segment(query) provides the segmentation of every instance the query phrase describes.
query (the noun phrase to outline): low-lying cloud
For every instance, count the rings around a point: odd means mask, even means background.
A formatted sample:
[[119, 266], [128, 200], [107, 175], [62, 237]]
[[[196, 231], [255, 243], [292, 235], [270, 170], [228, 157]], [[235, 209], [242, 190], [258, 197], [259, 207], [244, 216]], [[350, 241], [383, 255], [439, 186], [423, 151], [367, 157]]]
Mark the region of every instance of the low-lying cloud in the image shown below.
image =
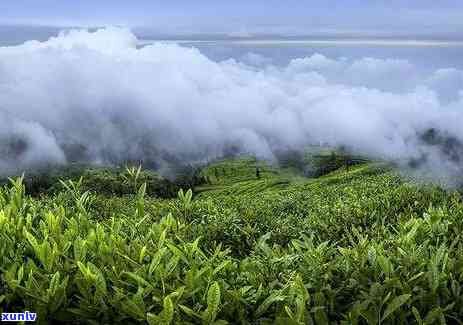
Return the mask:
[[332, 59], [319, 54], [293, 60], [285, 67], [272, 66], [270, 59], [251, 53], [241, 61], [213, 62], [196, 49], [160, 43], [138, 48], [136, 38], [128, 29], [108, 28], [92, 32], [78, 30], [64, 33], [45, 42], [27, 42], [19, 46], [0, 48], [0, 173], [8, 173], [45, 164], [84, 161], [94, 163], [115, 163], [130, 160], [139, 160], [159, 163], [168, 157], [189, 161], [194, 161], [219, 156], [232, 146], [264, 158], [272, 159], [274, 150], [284, 148], [299, 149], [308, 144], [321, 143], [346, 146], [372, 156], [402, 162], [426, 156], [425, 165], [435, 174], [461, 173], [457, 160], [447, 158], [438, 147], [423, 142], [419, 135], [432, 128], [457, 141], [463, 141], [463, 129], [460, 125], [463, 120], [463, 72], [452, 68], [428, 72], [422, 71], [410, 62], [402, 60], [365, 58], [354, 62], [346, 58]]

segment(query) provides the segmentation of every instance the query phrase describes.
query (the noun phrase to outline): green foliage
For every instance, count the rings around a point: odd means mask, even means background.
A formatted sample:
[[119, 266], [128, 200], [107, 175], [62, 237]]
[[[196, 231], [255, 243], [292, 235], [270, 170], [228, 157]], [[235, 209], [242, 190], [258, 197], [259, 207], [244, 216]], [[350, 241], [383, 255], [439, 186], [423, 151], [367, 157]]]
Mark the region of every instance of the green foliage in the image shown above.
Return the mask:
[[[174, 198], [179, 190], [185, 185], [185, 179], [171, 180], [162, 177], [154, 172], [142, 169], [141, 166], [136, 167], [128, 166], [124, 168], [96, 167], [74, 164], [62, 167], [57, 166], [38, 171], [26, 173], [23, 181], [26, 186], [27, 193], [35, 197], [46, 195], [55, 195], [63, 190], [63, 186], [60, 181], [67, 181], [71, 180], [75, 182], [81, 181], [80, 185], [83, 190], [106, 196], [121, 196], [135, 194], [138, 190], [140, 184], [146, 183], [146, 190], [148, 195], [163, 198]], [[4, 178], [0, 178], [0, 185], [4, 185], [8, 184], [8, 179]]]
[[306, 174], [313, 177], [317, 177], [322, 176], [342, 168], [348, 171], [351, 167], [351, 166], [365, 163], [369, 161], [364, 157], [350, 153], [344, 148], [331, 149], [320, 147], [311, 147], [306, 151], [304, 160], [305, 166]]
[[[303, 182], [282, 172], [261, 164], [262, 179], [255, 179], [255, 161], [244, 159], [213, 164], [202, 172], [214, 182], [193, 197], [193, 191], [178, 190], [175, 199], [164, 200], [152, 198], [139, 168], [127, 169], [125, 181], [134, 195], [120, 197], [97, 194], [87, 187], [85, 176], [61, 182], [57, 195], [36, 198], [26, 195], [22, 177], [0, 190], [0, 306], [3, 311], [37, 310], [40, 323], [132, 324], [323, 324], [458, 324], [463, 316], [463, 239], [463, 205], [458, 193], [448, 193], [436, 187], [411, 185], [380, 166], [360, 165]], [[219, 179], [215, 180], [214, 169], [219, 171]]]
[[131, 167], [127, 166], [125, 169], [125, 174], [122, 175], [122, 177], [126, 183], [133, 186], [135, 191], [138, 189], [138, 181], [140, 177], [142, 171], [142, 167], [140, 164], [138, 168], [137, 168], [133, 166]]

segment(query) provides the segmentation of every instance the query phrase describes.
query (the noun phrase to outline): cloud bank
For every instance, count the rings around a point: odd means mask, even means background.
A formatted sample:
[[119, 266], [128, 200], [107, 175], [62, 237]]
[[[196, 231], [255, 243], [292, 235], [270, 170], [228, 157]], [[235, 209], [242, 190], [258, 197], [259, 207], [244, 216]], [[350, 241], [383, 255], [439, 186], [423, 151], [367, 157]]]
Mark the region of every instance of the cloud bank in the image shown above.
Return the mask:
[[0, 175], [45, 164], [78, 161], [97, 163], [115, 163], [131, 160], [144, 160], [156, 165], [167, 159], [195, 161], [221, 155], [232, 146], [270, 160], [275, 149], [299, 149], [308, 144], [321, 143], [346, 146], [372, 156], [402, 162], [426, 156], [425, 164], [433, 173], [454, 174], [461, 171], [458, 165], [459, 154], [450, 160], [439, 147], [422, 142], [420, 134], [432, 128], [459, 143], [463, 138], [463, 72], [452, 68], [425, 72], [406, 60], [366, 58], [350, 62], [348, 58], [332, 59], [319, 54], [293, 60], [285, 67], [272, 66], [270, 59], [251, 53], [241, 61], [231, 60], [215, 62], [207, 58], [196, 49], [160, 43], [138, 48], [136, 37], [127, 29], [107, 28], [92, 32], [77, 30], [64, 33], [45, 42], [30, 41], [16, 47], [0, 47]]

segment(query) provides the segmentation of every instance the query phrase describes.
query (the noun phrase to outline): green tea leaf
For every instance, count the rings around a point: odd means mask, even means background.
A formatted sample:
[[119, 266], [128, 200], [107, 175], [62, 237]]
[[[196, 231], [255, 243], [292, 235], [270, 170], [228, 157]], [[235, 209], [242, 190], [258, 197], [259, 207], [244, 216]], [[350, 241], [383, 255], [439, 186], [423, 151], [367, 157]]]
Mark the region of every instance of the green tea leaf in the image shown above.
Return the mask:
[[383, 321], [393, 314], [393, 313], [410, 299], [411, 295], [409, 294], [405, 294], [400, 296], [396, 297], [388, 304], [386, 309], [382, 317], [381, 316], [381, 321]]

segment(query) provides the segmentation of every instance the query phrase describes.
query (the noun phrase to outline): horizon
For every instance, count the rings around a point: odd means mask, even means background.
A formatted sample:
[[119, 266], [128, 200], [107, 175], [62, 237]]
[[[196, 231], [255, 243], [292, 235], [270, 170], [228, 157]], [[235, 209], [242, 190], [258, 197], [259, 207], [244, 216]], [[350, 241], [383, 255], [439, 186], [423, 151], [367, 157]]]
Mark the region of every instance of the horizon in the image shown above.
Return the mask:
[[[164, 33], [148, 33], [137, 27], [127, 27], [114, 25], [114, 27], [121, 27], [126, 28], [132, 32], [142, 44], [149, 44], [150, 42], [161, 41], [184, 43], [230, 42], [238, 44], [266, 43], [297, 44], [307, 43], [316, 44], [333, 44], [347, 45], [352, 44], [361, 45], [424, 46], [463, 46], [463, 35], [439, 34], [373, 34], [361, 33], [357, 34], [341, 33], [325, 33], [315, 32], [311, 34], [291, 35], [262, 33], [249, 36], [231, 35], [223, 33], [174, 34]], [[105, 26], [61, 26], [27, 25], [10, 25], [0, 24], [0, 46], [18, 45], [26, 41], [35, 40], [43, 42], [57, 36], [62, 32], [66, 32], [72, 30], [83, 30], [94, 31], [103, 28], [111, 27], [111, 25]]]
[[[89, 0], [83, 0], [76, 3], [58, 3], [53, 0], [44, 0], [39, 3], [30, 0], [4, 1], [0, 4], [0, 11], [4, 13], [0, 20], [0, 28], [7, 29], [11, 32], [20, 34], [25, 31], [51, 34], [62, 29], [77, 28], [99, 28], [109, 26], [116, 26], [128, 28], [141, 38], [192, 38], [196, 39], [211, 38], [234, 39], [326, 37], [331, 38], [391, 38], [425, 40], [463, 40], [463, 4], [457, 1], [445, 0], [437, 4], [432, 1], [415, 0], [406, 2], [396, 0], [390, 1], [373, 1], [366, 3], [360, 0], [312, 2], [308, 4], [294, 0], [290, 0], [282, 4], [275, 0], [246, 2], [240, 0], [232, 3], [217, 3], [207, 0], [191, 3], [179, 0], [174, 0], [167, 4], [156, 1], [140, 0], [136, 6], [118, 1], [103, 0], [96, 3]], [[17, 38], [25, 38], [19, 34]]]

